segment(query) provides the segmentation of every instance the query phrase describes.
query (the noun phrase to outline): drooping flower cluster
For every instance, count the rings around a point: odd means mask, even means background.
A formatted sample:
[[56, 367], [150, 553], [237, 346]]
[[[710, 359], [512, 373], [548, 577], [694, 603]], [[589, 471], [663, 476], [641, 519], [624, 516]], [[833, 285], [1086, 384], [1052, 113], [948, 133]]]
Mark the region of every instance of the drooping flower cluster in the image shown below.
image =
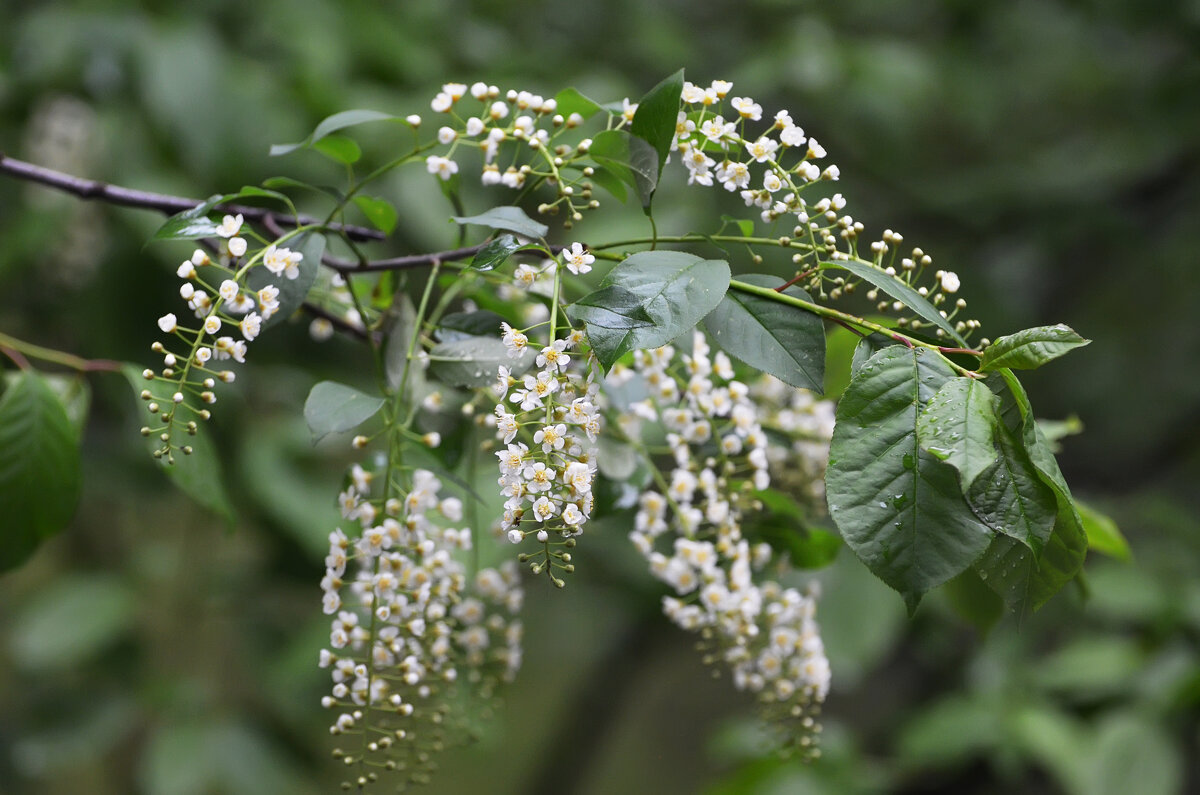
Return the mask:
[[[572, 353], [583, 338], [580, 331], [573, 331], [566, 337], [552, 340], [536, 354], [534, 370], [517, 379], [508, 366], [500, 366], [497, 389], [500, 400], [493, 409], [497, 436], [505, 447], [497, 452], [500, 473], [499, 484], [506, 499], [500, 529], [514, 545], [531, 536], [542, 546], [540, 551], [519, 556], [537, 573], [546, 572], [559, 587], [565, 583], [555, 572], [572, 572], [570, 551], [592, 512], [595, 499], [592, 488], [597, 468], [595, 447], [601, 426], [594, 372], [587, 357]], [[514, 361], [529, 358], [530, 341], [525, 332], [503, 325], [503, 341]]]
[[403, 769], [420, 779], [432, 764], [429, 752], [453, 741], [452, 701], [445, 691], [465, 681], [481, 698], [490, 699], [496, 684], [513, 679], [521, 663], [522, 623], [515, 618], [524, 600], [515, 562], [477, 572], [472, 579], [455, 553], [472, 547], [471, 529], [456, 526], [463, 518], [463, 505], [456, 497], [440, 497], [441, 481], [428, 470], [415, 470], [408, 493], [385, 499], [371, 497], [373, 474], [355, 465], [350, 484], [339, 498], [344, 519], [362, 528], [355, 539], [338, 529], [331, 534], [323, 587], [325, 612], [333, 616], [329, 647], [320, 654], [320, 667], [329, 669], [334, 687], [322, 703], [338, 713], [330, 733], [362, 738], [337, 752], [348, 766], [359, 765], [359, 787], [374, 781], [373, 768]]
[[247, 277], [253, 267], [262, 266], [276, 278], [296, 279], [303, 254], [272, 243], [246, 259], [248, 243], [240, 234], [244, 217], [227, 215], [214, 231], [224, 241], [215, 260], [201, 248], [179, 266], [176, 274], [183, 280], [179, 293], [197, 322], [193, 325], [169, 312], [158, 319], [158, 327], [175, 345], [155, 342], [151, 348], [164, 357], [161, 370], [146, 369], [142, 375], [152, 386], [141, 393], [150, 410], [161, 422], [160, 427], [142, 427], [143, 436], [157, 435], [161, 443], [154, 455], [174, 461], [173, 450], [191, 453], [191, 446], [176, 444], [176, 433], [180, 429], [193, 436], [197, 431], [196, 419], [207, 420], [211, 411], [203, 406], [216, 403], [215, 382], [233, 383], [236, 374], [223, 365], [229, 360], [244, 364], [249, 344], [258, 337], [263, 323], [279, 310], [279, 289], [272, 283], [255, 290], [247, 287]]
[[[815, 595], [759, 576], [775, 555], [768, 543], [752, 543], [745, 530], [759, 504], [754, 493], [771, 485], [770, 461], [795, 450], [777, 450], [759, 419], [765, 419], [748, 386], [737, 379], [729, 359], [721, 351], [712, 356], [703, 334], [695, 332], [690, 355], [668, 347], [636, 353], [632, 369], [619, 369], [609, 378], [621, 383], [640, 378], [648, 397], [633, 403], [621, 426], [627, 435], [638, 440], [645, 420], [661, 422], [674, 465], [660, 477], [659, 489], [642, 492], [631, 540], [648, 561], [652, 573], [676, 592], [663, 600], [665, 615], [682, 628], [700, 633], [710, 661], [727, 665], [736, 687], [757, 694], [771, 717], [792, 725], [791, 741], [801, 748], [809, 748], [816, 726], [814, 717], [829, 689], [830, 671], [815, 618]], [[795, 428], [806, 424], [790, 409]], [[781, 411], [770, 419], [790, 416]]]

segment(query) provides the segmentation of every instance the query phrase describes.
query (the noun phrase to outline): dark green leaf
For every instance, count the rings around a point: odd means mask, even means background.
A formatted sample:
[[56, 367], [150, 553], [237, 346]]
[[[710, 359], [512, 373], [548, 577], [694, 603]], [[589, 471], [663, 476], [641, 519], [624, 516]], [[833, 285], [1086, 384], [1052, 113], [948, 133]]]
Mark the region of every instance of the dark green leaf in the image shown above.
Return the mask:
[[311, 148], [337, 162], [347, 165], [351, 165], [361, 159], [362, 153], [361, 147], [351, 138], [338, 135], [331, 135], [312, 143]]
[[919, 448], [916, 431], [917, 417], [941, 386], [955, 374], [932, 350], [892, 346], [877, 353], [859, 369], [838, 404], [826, 481], [829, 511], [848, 545], [879, 578], [900, 592], [912, 612], [925, 592], [963, 572], [986, 550], [993, 533], [975, 517], [962, 496], [955, 470]]
[[279, 192], [251, 185], [246, 185], [241, 188], [237, 194], [227, 197], [227, 201], [232, 201], [237, 199], [252, 198], [267, 198], [275, 200], [289, 206], [291, 205], [291, 201], [286, 195]]
[[945, 584], [944, 591], [952, 609], [962, 618], [983, 632], [987, 631], [1003, 616], [1005, 607], [1002, 599], [990, 589], [986, 585], [974, 570], [968, 569]]
[[654, 323], [649, 326], [625, 329], [613, 329], [587, 324], [586, 329], [589, 341], [603, 367], [607, 369], [622, 355], [630, 350], [661, 347], [692, 328], [718, 304], [727, 290], [729, 279], [729, 266], [721, 260], [706, 260], [683, 252], [665, 251], [646, 251], [632, 255], [615, 267], [602, 282], [601, 287], [618, 286], [637, 295], [642, 306]]
[[313, 386], [305, 402], [304, 415], [315, 443], [329, 434], [345, 432], [354, 429], [376, 414], [384, 404], [384, 398], [366, 394], [356, 389], [336, 382], [322, 381]]
[[627, 330], [650, 326], [654, 322], [646, 310], [641, 296], [619, 285], [607, 285], [587, 295], [567, 307], [567, 313], [572, 322], [577, 325], [586, 324], [604, 329]]
[[[628, 194], [624, 182], [624, 176], [618, 176], [616, 172], [602, 165], [597, 165], [591, 178], [594, 183], [607, 191], [619, 201], [623, 203], [627, 200]], [[628, 176], [632, 181], [632, 174], [622, 167], [622, 173]]]
[[822, 270], [837, 269], [846, 270], [875, 286], [894, 299], [900, 301], [911, 311], [923, 319], [939, 326], [953, 341], [962, 346], [966, 346], [965, 340], [931, 303], [906, 283], [870, 265], [852, 260], [821, 263], [819, 267]]
[[864, 364], [877, 352], [887, 347], [901, 344], [896, 340], [875, 332], [859, 340], [853, 352], [851, 366], [851, 377], [855, 376]]
[[481, 271], [489, 271], [504, 263], [516, 251], [539, 248], [536, 244], [522, 243], [514, 236], [506, 233], [500, 235], [484, 244], [475, 255], [470, 266]]
[[608, 130], [596, 135], [589, 150], [590, 156], [618, 179], [636, 190], [644, 208], [649, 206], [661, 172], [658, 154], [650, 143], [624, 130]]
[[441, 320], [438, 327], [440, 340], [447, 341], [465, 336], [486, 336], [490, 334], [500, 334], [501, 325], [505, 319], [497, 313], [487, 310], [477, 310], [472, 312], [447, 314]]
[[439, 343], [430, 351], [430, 374], [452, 386], [474, 388], [492, 385], [496, 381], [499, 366], [508, 366], [514, 376], [529, 368], [536, 359], [536, 353], [528, 348], [516, 359], [509, 356], [506, 348], [499, 335], [482, 337], [470, 337]]
[[[820, 316], [753, 294], [730, 290], [705, 320], [705, 325], [721, 349], [748, 365], [771, 375], [791, 385], [821, 393], [824, 387], [825, 344], [824, 325]], [[774, 288], [785, 283], [781, 277], [761, 274], [739, 275], [738, 280], [761, 287]], [[793, 284], [783, 294], [808, 301], [811, 296]]]
[[325, 249], [325, 238], [320, 232], [305, 232], [283, 245], [304, 255], [298, 266], [299, 273], [296, 279], [289, 279], [282, 275], [277, 275], [260, 266], [252, 269], [247, 277], [247, 286], [256, 291], [268, 285], [273, 285], [279, 289], [278, 299], [280, 306], [276, 313], [262, 324], [264, 328], [269, 328], [288, 319], [305, 301], [318, 273], [320, 261]]
[[304, 147], [310, 146], [339, 130], [371, 121], [396, 119], [397, 117], [376, 111], [359, 109], [340, 112], [332, 115], [321, 121], [310, 135], [303, 141], [292, 144], [273, 145], [270, 150], [270, 156], [283, 155]]
[[556, 107], [556, 112], [566, 118], [573, 113], [579, 113], [585, 120], [601, 110], [600, 104], [582, 94], [576, 89], [572, 87], [561, 90], [555, 97]]
[[805, 569], [822, 568], [832, 563], [842, 545], [840, 537], [823, 528], [812, 525], [806, 511], [789, 496], [777, 490], [768, 489], [755, 492], [755, 496], [763, 505], [763, 510], [747, 517], [744, 529], [749, 538], [766, 542], [775, 550], [785, 555], [794, 567]]
[[1057, 518], [1057, 501], [1053, 490], [1045, 484], [1032, 464], [1024, 448], [1011, 430], [1001, 426], [995, 429], [995, 448], [991, 451], [996, 458], [995, 462], [982, 472], [966, 492], [968, 502], [982, 521], [994, 530], [1021, 542], [1036, 554], [1051, 537]]
[[[656, 154], [655, 187], [662, 173], [675, 133], [685, 72], [681, 69], [662, 81], [641, 98], [630, 127], [631, 134], [647, 142]], [[648, 196], [643, 197], [643, 205], [648, 207], [654, 191], [653, 185]]]
[[220, 224], [209, 219], [208, 215], [216, 206], [228, 200], [225, 195], [215, 195], [195, 207], [171, 216], [154, 234], [153, 239], [196, 239], [215, 236]]
[[1084, 339], [1066, 325], [1058, 325], [1032, 328], [996, 339], [984, 352], [979, 369], [983, 371], [995, 371], [1002, 368], [1019, 369], [1034, 369], [1077, 348], [1089, 344], [1090, 340]]
[[739, 219], [724, 213], [721, 217], [722, 222], [728, 224], [735, 224], [743, 236], [748, 237], [752, 236], [754, 232], [754, 222], [748, 219]]
[[41, 542], [63, 530], [74, 515], [81, 488], [80, 438], [78, 428], [72, 423], [62, 402], [42, 377], [33, 371], [24, 371], [10, 382], [0, 400], [0, 479], [0, 573], [24, 563]]
[[262, 182], [264, 187], [273, 189], [286, 188], [297, 188], [321, 193], [332, 197], [339, 202], [344, 199], [344, 194], [340, 189], [330, 186], [322, 186], [314, 185], [286, 176], [275, 176], [267, 179]]
[[548, 227], [528, 217], [524, 210], [516, 206], [498, 206], [478, 215], [467, 217], [453, 217], [454, 221], [459, 224], [477, 224], [495, 229], [509, 231], [533, 239], [539, 239], [544, 237], [548, 231]]
[[388, 201], [380, 198], [359, 195], [354, 198], [355, 203], [373, 225], [386, 234], [390, 234], [394, 229], [398, 220], [398, 213], [395, 207]]
[[963, 490], [965, 494], [977, 477], [997, 460], [994, 437], [994, 431], [999, 421], [997, 414], [999, 399], [985, 384], [970, 378], [956, 378], [946, 382], [926, 406], [918, 419], [917, 432], [921, 448], [958, 469]]
[[1114, 558], [1125, 561], [1132, 561], [1132, 553], [1126, 540], [1113, 519], [1088, 505], [1076, 500], [1075, 505], [1079, 513], [1088, 541], [1089, 548]]

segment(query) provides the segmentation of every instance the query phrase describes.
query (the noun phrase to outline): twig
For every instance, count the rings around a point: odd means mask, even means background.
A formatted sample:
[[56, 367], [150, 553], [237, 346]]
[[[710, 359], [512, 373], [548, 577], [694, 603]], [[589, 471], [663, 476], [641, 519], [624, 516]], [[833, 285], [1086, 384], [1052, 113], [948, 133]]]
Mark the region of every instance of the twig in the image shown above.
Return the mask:
[[350, 334], [363, 341], [369, 341], [368, 333], [361, 327], [350, 323], [338, 316], [313, 303], [305, 301], [302, 305], [302, 309], [311, 316], [325, 320], [332, 324], [339, 331]]
[[[130, 189], [95, 180], [77, 177], [0, 154], [0, 173], [53, 188], [86, 199], [97, 199], [110, 204], [157, 210], [164, 213], [171, 214], [191, 209], [200, 204], [202, 200]], [[380, 231], [359, 226], [330, 223], [326, 227], [355, 239], [368, 240], [382, 240], [386, 236]], [[260, 222], [267, 216], [280, 217], [267, 208], [231, 204], [219, 206], [228, 211]], [[322, 220], [306, 215], [284, 216], [283, 220], [292, 225], [322, 224]]]

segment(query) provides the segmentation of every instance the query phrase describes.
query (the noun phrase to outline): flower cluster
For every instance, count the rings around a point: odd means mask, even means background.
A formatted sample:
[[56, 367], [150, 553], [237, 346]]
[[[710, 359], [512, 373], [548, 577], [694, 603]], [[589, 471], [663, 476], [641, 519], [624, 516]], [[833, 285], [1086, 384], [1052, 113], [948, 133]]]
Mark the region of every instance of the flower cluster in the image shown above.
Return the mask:
[[[640, 378], [648, 397], [632, 404], [622, 423], [623, 431], [639, 444], [643, 420], [662, 422], [673, 466], [659, 478], [659, 489], [641, 493], [631, 540], [648, 561], [652, 574], [672, 588], [676, 595], [663, 598], [664, 612], [677, 626], [700, 633], [710, 663], [722, 662], [730, 669], [735, 687], [755, 693], [773, 718], [792, 718], [795, 730], [789, 739], [807, 749], [817, 728], [814, 716], [829, 689], [830, 670], [816, 622], [813, 594], [755, 577], [773, 560], [774, 552], [768, 543], [752, 544], [745, 531], [753, 513], [761, 507], [754, 493], [771, 485], [770, 461], [803, 449], [778, 450], [760, 421], [764, 415], [748, 386], [736, 379], [730, 360], [720, 351], [713, 356], [703, 335], [695, 331], [690, 353], [677, 353], [671, 346], [635, 354], [634, 367], [616, 370], [609, 378], [620, 383]], [[821, 421], [801, 419], [802, 412], [790, 408], [773, 413], [771, 420], [783, 419], [795, 430]]]
[[338, 712], [330, 733], [362, 737], [362, 749], [336, 751], [347, 765], [360, 765], [359, 787], [375, 780], [370, 767], [402, 768], [420, 778], [431, 764], [428, 752], [455, 739], [451, 734], [451, 702], [445, 691], [465, 680], [482, 698], [491, 699], [495, 684], [512, 679], [521, 665], [522, 624], [514, 617], [524, 603], [516, 563], [479, 571], [472, 579], [454, 553], [472, 547], [471, 529], [453, 526], [462, 520], [463, 507], [460, 499], [440, 496], [441, 482], [431, 471], [416, 469], [407, 493], [372, 499], [373, 474], [355, 465], [350, 484], [340, 496], [343, 517], [363, 528], [353, 540], [339, 528], [331, 534], [323, 587], [325, 613], [334, 615], [328, 648], [320, 653], [320, 667], [329, 669], [334, 687], [322, 704]]
[[584, 337], [580, 331], [572, 331], [567, 337], [552, 340], [533, 357], [528, 335], [505, 324], [502, 329], [504, 345], [515, 362], [533, 358], [537, 369], [518, 379], [510, 367], [500, 366], [497, 389], [500, 400], [494, 411], [496, 434], [505, 448], [498, 451], [501, 490], [506, 499], [500, 529], [514, 545], [532, 535], [543, 549], [519, 556], [538, 574], [544, 570], [560, 588], [564, 582], [554, 571], [573, 572], [569, 550], [591, 514], [595, 499], [592, 487], [597, 467], [595, 446], [601, 427], [597, 388], [589, 358], [571, 354]]
[[229, 360], [244, 364], [249, 344], [258, 337], [263, 323], [279, 310], [279, 289], [272, 283], [255, 290], [247, 287], [247, 276], [253, 267], [261, 265], [275, 277], [297, 279], [303, 254], [272, 243], [246, 259], [248, 243], [240, 234], [244, 217], [226, 215], [214, 231], [223, 241], [215, 260], [203, 249], [198, 249], [178, 267], [177, 274], [183, 281], [178, 292], [197, 322], [195, 326], [169, 312], [158, 319], [159, 330], [179, 344], [171, 346], [155, 341], [151, 350], [164, 356], [161, 370], [146, 369], [142, 375], [153, 386], [140, 394], [162, 424], [158, 427], [142, 427], [143, 436], [157, 435], [162, 444], [154, 453], [173, 463], [175, 448], [188, 455], [192, 447], [175, 443], [175, 432], [181, 427], [189, 436], [197, 433], [196, 419], [207, 420], [211, 411], [203, 407], [216, 403], [215, 382], [233, 383], [236, 374], [222, 365]]

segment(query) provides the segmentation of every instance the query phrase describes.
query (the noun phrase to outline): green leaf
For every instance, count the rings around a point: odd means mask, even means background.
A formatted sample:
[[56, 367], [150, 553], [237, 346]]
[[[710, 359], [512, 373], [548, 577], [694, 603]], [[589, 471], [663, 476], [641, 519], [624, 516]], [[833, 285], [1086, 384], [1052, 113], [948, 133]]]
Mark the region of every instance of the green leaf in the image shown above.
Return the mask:
[[[822, 393], [824, 386], [825, 344], [824, 324], [819, 316], [757, 295], [730, 290], [705, 320], [705, 325], [721, 349], [748, 365], [771, 375], [793, 386]], [[780, 277], [762, 274], [739, 275], [738, 279], [757, 286], [775, 288], [785, 282]], [[810, 296], [794, 284], [785, 290], [784, 294], [808, 301]]]
[[[40, 373], [40, 375], [59, 399], [78, 435], [82, 437], [91, 401], [91, 389], [82, 374], [65, 375]], [[24, 371], [15, 371], [4, 374], [4, 389], [9, 388], [24, 376]]]
[[305, 402], [304, 415], [315, 443], [331, 433], [345, 432], [357, 427], [377, 413], [384, 404], [384, 398], [366, 394], [356, 389], [336, 382], [322, 381], [313, 386]]
[[438, 327], [439, 338], [444, 341], [470, 336], [483, 336], [500, 333], [501, 325], [505, 320], [500, 314], [487, 310], [477, 310], [470, 312], [450, 313], [442, 317]]
[[1141, 795], [1174, 795], [1185, 791], [1186, 765], [1172, 738], [1159, 723], [1138, 715], [1130, 713], [1113, 715], [1100, 726], [1095, 746], [1090, 755], [1086, 783], [1082, 791], [1092, 795], [1125, 795], [1132, 792]]
[[317, 277], [320, 261], [325, 249], [325, 239], [322, 233], [314, 232], [305, 232], [285, 245], [293, 250], [300, 252], [303, 256], [298, 266], [299, 273], [296, 279], [289, 279], [282, 275], [275, 275], [264, 267], [259, 266], [252, 269], [247, 277], [247, 286], [256, 291], [268, 285], [273, 285], [279, 289], [278, 301], [280, 305], [278, 311], [262, 324], [265, 329], [287, 320], [302, 305]]
[[372, 224], [386, 235], [393, 231], [398, 221], [398, 213], [395, 207], [389, 201], [379, 198], [359, 195], [354, 198], [354, 202]]
[[648, 196], [643, 196], [643, 206], [648, 208], [668, 155], [675, 134], [685, 71], [681, 69], [663, 80], [640, 99], [630, 127], [631, 134], [647, 142], [656, 154], [655, 180]]
[[986, 585], [974, 570], [968, 569], [946, 583], [943, 589], [951, 607], [955, 613], [985, 634], [1003, 616], [1005, 607], [1002, 599], [990, 589]]
[[526, 348], [520, 357], [515, 359], [508, 355], [508, 350], [498, 335], [462, 338], [438, 343], [430, 352], [430, 373], [445, 383], [454, 386], [473, 388], [488, 386], [496, 382], [499, 365], [507, 366], [514, 376], [528, 369], [536, 359], [536, 352]]
[[544, 238], [549, 227], [530, 218], [521, 207], [513, 206], [498, 206], [478, 215], [466, 217], [454, 217], [453, 220], [460, 225], [475, 224], [486, 226], [495, 229], [509, 231], [533, 239]]
[[998, 338], [984, 351], [980, 366], [980, 371], [995, 371], [1002, 368], [1019, 369], [1034, 369], [1077, 348], [1089, 344], [1090, 340], [1084, 339], [1066, 325], [1058, 324], [1053, 326], [1036, 327]]
[[562, 115], [565, 119], [573, 113], [578, 113], [585, 119], [589, 118], [602, 109], [600, 104], [582, 94], [576, 88], [570, 87], [560, 91], [555, 97], [556, 107], [556, 113]]
[[116, 576], [102, 574], [62, 576], [39, 593], [14, 618], [9, 639], [12, 658], [21, 668], [34, 672], [75, 668], [118, 640], [134, 624], [136, 603], [134, 594]]
[[514, 253], [521, 250], [540, 248], [537, 244], [521, 243], [515, 236], [506, 233], [500, 235], [484, 244], [475, 255], [470, 266], [476, 270], [485, 271], [491, 270], [502, 264]]
[[361, 147], [351, 138], [338, 135], [330, 135], [312, 144], [311, 148], [336, 162], [346, 165], [351, 165], [361, 159], [362, 153]]
[[1083, 528], [1087, 536], [1089, 548], [1106, 555], [1127, 562], [1132, 560], [1132, 553], [1127, 541], [1113, 519], [1094, 508], [1076, 500], [1075, 504], [1081, 519]]
[[589, 341], [603, 367], [607, 370], [622, 354], [635, 349], [655, 348], [666, 344], [692, 328], [717, 306], [727, 290], [730, 276], [728, 265], [721, 260], [706, 260], [687, 253], [670, 251], [647, 251], [633, 254], [615, 267], [601, 283], [601, 287], [618, 286], [636, 295], [653, 324], [645, 327], [611, 329], [597, 325], [585, 324]]
[[275, 176], [265, 179], [262, 184], [264, 187], [273, 189], [286, 188], [296, 188], [321, 193], [332, 197], [339, 202], [344, 199], [344, 194], [340, 189], [330, 186], [323, 186], [313, 185], [291, 177], [283, 176]]
[[1057, 520], [1057, 501], [1053, 490], [1044, 483], [1019, 440], [1006, 428], [1002, 426], [995, 429], [996, 459], [974, 482], [966, 492], [967, 500], [980, 519], [994, 530], [1021, 542], [1036, 554], [1050, 538]]
[[396, 298], [392, 308], [393, 318], [387, 332], [384, 350], [384, 364], [389, 387], [393, 390], [399, 390], [406, 394], [412, 394], [414, 383], [422, 378], [422, 368], [416, 364], [407, 367], [409, 384], [401, 390], [401, 383], [405, 373], [410, 347], [415, 355], [420, 349], [419, 341], [413, 344], [413, 335], [417, 332], [416, 325], [417, 321], [415, 308], [410, 298], [404, 293]]
[[[602, 165], [598, 164], [591, 178], [595, 184], [603, 188], [621, 203], [627, 202], [628, 192], [625, 187], [624, 178], [617, 175], [617, 173]], [[631, 181], [633, 175], [625, 170]]]
[[656, 189], [660, 172], [659, 157], [652, 144], [622, 129], [605, 131], [596, 135], [588, 152], [592, 159], [623, 183], [635, 189], [644, 208], [648, 207]]
[[748, 237], [753, 236], [754, 230], [754, 221], [747, 219], [739, 219], [727, 214], [721, 214], [721, 221], [726, 224], [731, 224], [735, 225], [743, 236]]
[[959, 473], [963, 490], [965, 494], [977, 477], [997, 460], [994, 436], [994, 430], [999, 421], [997, 414], [999, 399], [985, 384], [970, 378], [955, 378], [945, 383], [925, 407], [918, 419], [917, 432], [921, 448], [954, 467]]
[[0, 398], [0, 478], [0, 572], [14, 568], [29, 558], [40, 543], [64, 529], [74, 515], [81, 489], [80, 434], [59, 397], [40, 375], [32, 371], [24, 371], [13, 380]]
[[822, 270], [836, 269], [846, 270], [875, 286], [894, 299], [900, 301], [915, 314], [939, 327], [954, 341], [965, 348], [967, 343], [954, 329], [953, 325], [943, 317], [931, 303], [906, 283], [870, 265], [851, 260], [822, 263], [818, 266]]
[[929, 349], [891, 346], [875, 354], [858, 370], [838, 404], [826, 478], [827, 497], [830, 513], [848, 545], [879, 578], [902, 594], [911, 613], [925, 592], [959, 574], [976, 561], [987, 548], [993, 533], [975, 517], [960, 492], [956, 470], [919, 448], [916, 429], [919, 414], [943, 384], [955, 375], [944, 361]]
[[804, 569], [824, 568], [833, 562], [842, 546], [840, 537], [824, 528], [813, 526], [806, 511], [788, 495], [775, 489], [757, 490], [753, 496], [763, 504], [763, 510], [747, 517], [744, 529], [749, 538], [766, 542], [775, 550], [786, 555], [793, 566]]
[[897, 340], [875, 332], [873, 332], [867, 336], [860, 339], [853, 352], [851, 364], [851, 377], [855, 376], [864, 364], [876, 353], [888, 347], [900, 344]]
[[191, 209], [173, 215], [155, 232], [153, 239], [179, 240], [184, 239], [196, 239], [216, 236], [220, 224], [209, 219], [208, 215], [218, 205], [226, 201], [226, 195], [215, 195]]
[[573, 324], [580, 325], [586, 324], [600, 328], [614, 330], [626, 330], [647, 327], [653, 324], [653, 320], [648, 313], [639, 295], [619, 285], [608, 285], [591, 293], [565, 308]]
[[332, 115], [321, 121], [306, 139], [298, 143], [273, 145], [270, 149], [270, 156], [278, 156], [313, 145], [333, 133], [346, 128], [371, 121], [384, 120], [393, 120], [398, 117], [376, 111], [359, 109], [340, 112]]

